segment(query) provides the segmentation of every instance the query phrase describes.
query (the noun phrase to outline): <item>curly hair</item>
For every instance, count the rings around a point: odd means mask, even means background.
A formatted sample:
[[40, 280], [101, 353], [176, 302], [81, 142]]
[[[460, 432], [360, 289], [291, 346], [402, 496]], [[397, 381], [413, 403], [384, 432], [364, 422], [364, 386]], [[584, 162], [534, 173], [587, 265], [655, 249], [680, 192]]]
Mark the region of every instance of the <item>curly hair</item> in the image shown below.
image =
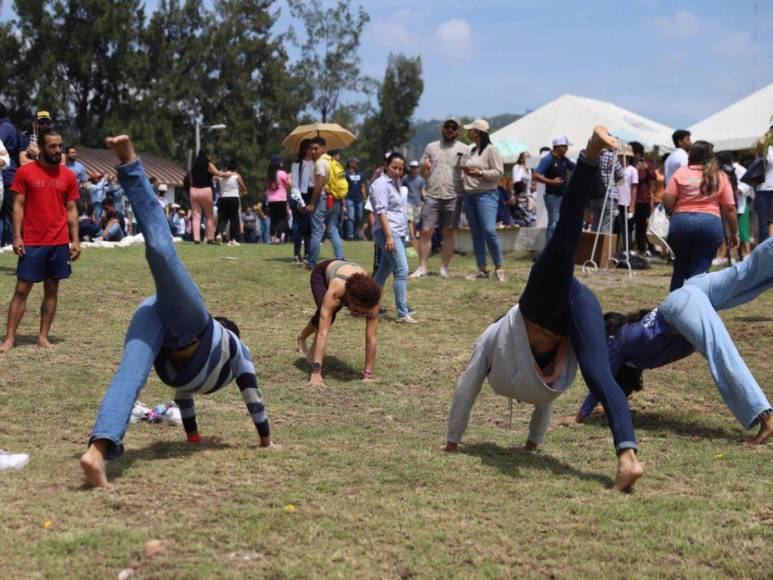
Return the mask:
[[381, 296], [381, 287], [376, 284], [370, 277], [362, 273], [357, 273], [350, 276], [347, 280], [345, 286], [346, 295], [352, 299], [358, 304], [368, 308], [371, 308], [379, 304]]

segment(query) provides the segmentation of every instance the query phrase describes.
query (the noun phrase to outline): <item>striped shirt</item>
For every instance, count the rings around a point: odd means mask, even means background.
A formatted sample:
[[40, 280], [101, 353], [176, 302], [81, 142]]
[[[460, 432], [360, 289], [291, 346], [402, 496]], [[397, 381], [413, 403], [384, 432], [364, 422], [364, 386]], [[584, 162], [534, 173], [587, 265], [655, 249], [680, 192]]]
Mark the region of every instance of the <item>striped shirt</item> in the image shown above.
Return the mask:
[[205, 394], [213, 393], [235, 380], [239, 388], [250, 415], [261, 437], [269, 436], [269, 424], [261, 392], [258, 385], [254, 367], [249, 350], [234, 333], [211, 317], [202, 336], [197, 350], [184, 368], [178, 372], [170, 360], [161, 352], [155, 362], [155, 370], [162, 381], [176, 390], [175, 401], [180, 408], [186, 433], [191, 434], [197, 431], [193, 395], [198, 393]]

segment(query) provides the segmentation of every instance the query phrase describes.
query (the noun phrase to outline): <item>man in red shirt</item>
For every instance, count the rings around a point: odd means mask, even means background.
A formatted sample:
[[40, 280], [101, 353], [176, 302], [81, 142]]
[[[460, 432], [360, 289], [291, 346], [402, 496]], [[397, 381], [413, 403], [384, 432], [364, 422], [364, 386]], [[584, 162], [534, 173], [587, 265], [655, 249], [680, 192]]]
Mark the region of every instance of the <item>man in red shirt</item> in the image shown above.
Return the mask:
[[59, 280], [68, 278], [71, 272], [71, 262], [79, 257], [78, 217], [75, 200], [79, 198], [77, 179], [73, 173], [61, 164], [62, 154], [62, 137], [55, 129], [41, 130], [38, 138], [39, 156], [35, 162], [24, 165], [16, 173], [11, 188], [15, 195], [13, 213], [14, 234], [13, 251], [19, 256], [16, 287], [9, 308], [6, 339], [0, 344], [0, 352], [6, 352], [14, 346], [16, 331], [24, 313], [28, 295], [34, 283], [43, 281], [44, 289], [38, 346], [46, 348], [53, 347], [48, 339], [48, 334], [55, 315]]

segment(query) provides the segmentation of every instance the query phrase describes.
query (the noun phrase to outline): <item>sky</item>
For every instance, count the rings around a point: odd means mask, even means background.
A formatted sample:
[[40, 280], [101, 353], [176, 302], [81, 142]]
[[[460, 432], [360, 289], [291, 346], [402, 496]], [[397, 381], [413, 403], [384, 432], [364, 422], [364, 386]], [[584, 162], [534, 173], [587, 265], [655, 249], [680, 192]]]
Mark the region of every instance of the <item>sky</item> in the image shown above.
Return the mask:
[[[381, 80], [390, 51], [422, 56], [425, 90], [415, 115], [417, 119], [439, 118], [449, 114], [487, 117], [506, 112], [521, 113], [535, 109], [566, 93], [606, 100], [672, 127], [687, 127], [773, 82], [773, 0], [584, 0], [360, 0], [370, 17], [360, 52], [365, 73]], [[0, 9], [0, 19], [9, 19], [13, 14], [6, 0]], [[286, 14], [277, 25], [284, 29], [293, 22]], [[156, 0], [145, 0], [148, 13], [156, 7]]]

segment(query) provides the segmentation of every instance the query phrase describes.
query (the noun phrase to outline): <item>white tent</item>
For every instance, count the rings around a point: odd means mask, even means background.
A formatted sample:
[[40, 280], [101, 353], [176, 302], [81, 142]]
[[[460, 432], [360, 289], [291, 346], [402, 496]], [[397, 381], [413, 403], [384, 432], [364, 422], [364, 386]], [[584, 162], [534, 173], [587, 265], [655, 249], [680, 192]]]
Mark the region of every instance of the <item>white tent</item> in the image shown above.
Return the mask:
[[764, 88], [740, 100], [690, 127], [693, 141], [701, 139], [713, 143], [717, 151], [746, 149], [752, 147], [773, 123], [773, 82]]
[[626, 142], [639, 141], [649, 150], [656, 146], [665, 151], [672, 151], [672, 129], [608, 102], [571, 95], [563, 95], [492, 134], [491, 138], [502, 154], [506, 163], [514, 162], [521, 151], [529, 151], [534, 159], [537, 155], [542, 146], [550, 147], [552, 138], [557, 135], [566, 135], [570, 141], [569, 156], [575, 159], [584, 146], [594, 126], [601, 124], [607, 127], [611, 133]]

